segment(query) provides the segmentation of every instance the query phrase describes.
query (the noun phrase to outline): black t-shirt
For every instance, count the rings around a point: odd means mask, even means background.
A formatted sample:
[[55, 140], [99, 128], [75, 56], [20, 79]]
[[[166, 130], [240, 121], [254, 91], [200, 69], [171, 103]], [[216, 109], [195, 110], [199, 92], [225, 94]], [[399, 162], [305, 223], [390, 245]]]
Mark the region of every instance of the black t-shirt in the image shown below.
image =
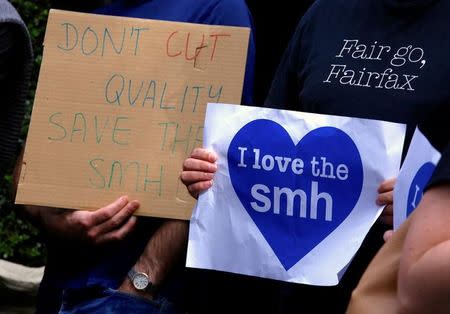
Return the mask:
[[[450, 34], [446, 26], [450, 9], [450, 2], [446, 1], [354, 0], [319, 0], [314, 3], [299, 25], [279, 67], [265, 106], [294, 110], [383, 120], [408, 124], [407, 141], [408, 144], [416, 126], [421, 120], [450, 102], [450, 65], [448, 61], [450, 54]], [[405, 3], [400, 11], [398, 3]]]
[[[438, 118], [450, 105], [450, 65], [448, 61], [450, 54], [450, 37], [449, 26], [450, 0], [317, 0], [302, 19], [281, 61], [265, 104], [269, 107], [326, 114], [383, 120], [407, 124], [405, 153], [417, 125], [433, 116]], [[344, 313], [350, 294], [367, 265], [382, 243], [382, 230], [372, 231], [381, 226], [375, 226], [369, 234], [338, 287], [322, 288], [291, 285], [284, 291], [282, 308], [287, 312], [296, 310], [300, 313]], [[448, 159], [444, 156], [432, 180], [450, 180]], [[430, 125], [435, 138], [448, 136], [448, 131], [442, 131], [445, 121], [438, 119]]]
[[419, 126], [420, 129], [429, 140], [434, 147], [442, 153], [442, 157], [435, 170], [428, 184], [428, 188], [437, 185], [450, 182], [450, 102], [449, 105], [431, 114], [429, 118]]
[[434, 186], [442, 184], [446, 184], [450, 182], [450, 142], [442, 152], [442, 156], [440, 161], [437, 166], [430, 181], [428, 185], [428, 187]]

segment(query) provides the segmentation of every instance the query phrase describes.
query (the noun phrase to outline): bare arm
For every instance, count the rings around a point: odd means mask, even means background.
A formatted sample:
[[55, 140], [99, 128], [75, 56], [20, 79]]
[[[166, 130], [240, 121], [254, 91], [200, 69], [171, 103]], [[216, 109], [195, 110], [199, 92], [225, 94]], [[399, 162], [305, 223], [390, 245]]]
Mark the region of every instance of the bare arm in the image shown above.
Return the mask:
[[[178, 263], [185, 252], [187, 243], [188, 233], [188, 222], [179, 220], [167, 220], [155, 233], [149, 241], [143, 253], [134, 266], [135, 270], [144, 272], [149, 275], [151, 280], [157, 287], [162, 284], [173, 267]], [[151, 299], [155, 296], [147, 292], [141, 292], [136, 290], [129, 279], [126, 278], [119, 289], [125, 291], [135, 293]]]
[[[168, 220], [157, 230], [148, 243], [143, 253], [134, 266], [135, 270], [144, 272], [149, 275], [152, 282], [158, 286], [166, 279], [167, 275], [173, 267], [179, 260], [185, 251], [188, 237], [188, 221]], [[180, 175], [180, 179], [185, 185], [190, 193], [194, 198], [198, 198], [199, 193], [211, 187], [214, 174], [217, 169], [216, 163], [217, 157], [215, 153], [205, 149], [200, 148], [196, 148], [187, 159], [183, 162], [183, 170]], [[125, 291], [138, 294], [150, 298], [155, 297], [147, 292], [135, 291], [129, 279], [125, 278], [119, 289]]]
[[398, 283], [399, 314], [431, 313], [435, 314], [444, 313], [450, 313], [450, 188], [450, 184], [435, 186], [425, 193], [421, 202], [415, 211], [402, 253]]

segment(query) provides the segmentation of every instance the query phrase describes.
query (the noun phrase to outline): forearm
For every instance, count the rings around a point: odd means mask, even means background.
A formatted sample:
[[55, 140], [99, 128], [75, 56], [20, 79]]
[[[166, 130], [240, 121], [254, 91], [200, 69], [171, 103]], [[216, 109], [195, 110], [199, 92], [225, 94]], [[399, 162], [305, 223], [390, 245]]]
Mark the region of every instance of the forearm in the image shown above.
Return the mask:
[[411, 266], [406, 275], [399, 291], [400, 314], [423, 314], [421, 313], [445, 314], [450, 313], [450, 269], [449, 265], [450, 257], [450, 240], [439, 244], [429, 250], [417, 261]]
[[154, 234], [148, 243], [143, 253], [137, 262], [135, 266], [138, 270], [143, 271], [150, 275], [151, 279], [154, 284], [159, 285], [165, 280], [172, 267], [178, 263], [185, 252], [188, 235], [188, 222], [179, 220], [167, 220]]
[[399, 313], [403, 314], [426, 313], [450, 313], [450, 227], [450, 185], [435, 187], [426, 192], [421, 202], [415, 211], [402, 252], [398, 284]]

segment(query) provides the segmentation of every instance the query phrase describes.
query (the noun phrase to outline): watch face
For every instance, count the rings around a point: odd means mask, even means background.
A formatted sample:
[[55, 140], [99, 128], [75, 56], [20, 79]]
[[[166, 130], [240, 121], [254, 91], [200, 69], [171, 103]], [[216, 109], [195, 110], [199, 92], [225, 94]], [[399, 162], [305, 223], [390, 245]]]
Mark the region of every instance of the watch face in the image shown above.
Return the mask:
[[148, 286], [149, 282], [148, 276], [142, 273], [137, 273], [133, 279], [133, 284], [135, 288], [139, 290], [143, 290]]

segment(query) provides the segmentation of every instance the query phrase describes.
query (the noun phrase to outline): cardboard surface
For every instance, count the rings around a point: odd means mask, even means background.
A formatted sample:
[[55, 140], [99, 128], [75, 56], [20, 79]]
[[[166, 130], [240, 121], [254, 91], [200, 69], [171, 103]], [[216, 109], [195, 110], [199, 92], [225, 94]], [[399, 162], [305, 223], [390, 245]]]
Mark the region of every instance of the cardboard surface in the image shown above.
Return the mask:
[[124, 194], [142, 203], [137, 215], [189, 219], [194, 202], [178, 179], [183, 161], [193, 148], [201, 145], [206, 102], [240, 103], [250, 29], [236, 27], [214, 26], [106, 16], [51, 10], [46, 31], [43, 57], [16, 202], [22, 204], [31, 204], [55, 207], [92, 210], [104, 206]]

